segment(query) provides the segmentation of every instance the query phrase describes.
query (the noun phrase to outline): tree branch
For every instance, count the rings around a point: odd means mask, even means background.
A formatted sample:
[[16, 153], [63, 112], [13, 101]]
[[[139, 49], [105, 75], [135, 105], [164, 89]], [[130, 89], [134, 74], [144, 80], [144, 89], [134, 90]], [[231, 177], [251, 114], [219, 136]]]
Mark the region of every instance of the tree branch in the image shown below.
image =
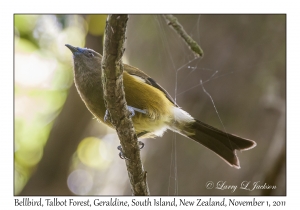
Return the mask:
[[102, 79], [105, 104], [110, 116], [110, 121], [115, 127], [126, 159], [125, 160], [132, 191], [133, 195], [149, 195], [148, 185], [146, 179], [146, 172], [144, 171], [140, 156], [140, 150], [138, 145], [137, 138], [129, 112], [127, 109], [127, 105], [123, 85], [123, 65], [121, 59], [125, 50], [123, 46], [125, 40], [126, 24], [127, 26], [128, 15], [109, 15], [106, 23], [104, 47], [102, 62]]
[[192, 39], [186, 32], [182, 26], [178, 21], [177, 18], [172, 15], [164, 15], [164, 16], [168, 23], [168, 25], [171, 25], [176, 32], [183, 38], [186, 43], [194, 53], [197, 57], [202, 57], [203, 55], [203, 51], [199, 45], [198, 46], [197, 42]]

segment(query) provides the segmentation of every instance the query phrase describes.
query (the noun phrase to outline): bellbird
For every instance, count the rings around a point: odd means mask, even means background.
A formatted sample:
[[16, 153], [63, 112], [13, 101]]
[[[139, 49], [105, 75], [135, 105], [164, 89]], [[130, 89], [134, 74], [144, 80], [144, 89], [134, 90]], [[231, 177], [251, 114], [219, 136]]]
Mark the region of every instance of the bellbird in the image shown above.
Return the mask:
[[[132, 119], [137, 136], [143, 138], [152, 138], [158, 136], [162, 136], [164, 132], [168, 129], [172, 130], [201, 144], [213, 151], [232, 167], [240, 168], [239, 160], [236, 154], [236, 150], [241, 151], [251, 149], [257, 145], [254, 141], [221, 131], [194, 118], [188, 113], [180, 108], [175, 102], [168, 92], [145, 73], [137, 68], [129, 65], [124, 64], [123, 81], [126, 101], [129, 107], [136, 111]], [[66, 44], [73, 54], [74, 68], [74, 79], [76, 87], [81, 98], [91, 113], [99, 120], [109, 126], [112, 127], [109, 121], [105, 120], [106, 114], [106, 108], [104, 102], [101, 75], [101, 69], [102, 55], [91, 49], [76, 47]]]

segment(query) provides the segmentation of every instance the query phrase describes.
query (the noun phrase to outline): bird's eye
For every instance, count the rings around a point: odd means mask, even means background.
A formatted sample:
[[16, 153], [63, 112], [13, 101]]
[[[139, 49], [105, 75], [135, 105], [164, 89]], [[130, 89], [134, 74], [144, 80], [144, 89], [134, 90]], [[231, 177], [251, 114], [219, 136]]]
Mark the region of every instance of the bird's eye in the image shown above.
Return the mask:
[[86, 51], [84, 54], [85, 56], [89, 58], [94, 57], [94, 53], [89, 51]]

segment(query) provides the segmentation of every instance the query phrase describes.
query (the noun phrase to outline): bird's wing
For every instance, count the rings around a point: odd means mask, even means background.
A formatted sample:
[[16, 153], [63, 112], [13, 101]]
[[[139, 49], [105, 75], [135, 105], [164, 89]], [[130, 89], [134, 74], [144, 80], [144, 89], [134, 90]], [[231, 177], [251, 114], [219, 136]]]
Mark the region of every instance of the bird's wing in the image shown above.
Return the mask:
[[177, 108], [178, 106], [174, 100], [168, 92], [162, 87], [153, 79], [145, 73], [137, 68], [134, 67], [126, 64], [124, 64], [124, 71], [125, 71], [129, 74], [133, 76], [138, 77], [139, 79], [147, 84], [152, 86], [158, 89], [163, 92], [170, 102], [172, 102]]

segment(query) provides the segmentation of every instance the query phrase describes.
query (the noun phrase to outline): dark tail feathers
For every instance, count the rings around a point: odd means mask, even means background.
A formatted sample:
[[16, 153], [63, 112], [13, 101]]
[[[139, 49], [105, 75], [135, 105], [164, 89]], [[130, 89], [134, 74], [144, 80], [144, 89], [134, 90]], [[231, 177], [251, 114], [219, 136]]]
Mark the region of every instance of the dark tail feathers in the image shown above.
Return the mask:
[[243, 150], [247, 150], [252, 148], [256, 146], [256, 144], [254, 141], [239, 137], [235, 135], [227, 133], [215, 128], [200, 121], [195, 119], [195, 122], [189, 125], [187, 130], [193, 130], [194, 135], [189, 134], [184, 132], [185, 129], [181, 130], [182, 133], [192, 139], [208, 148], [214, 152], [227, 162], [230, 165], [236, 168], [240, 168], [239, 160], [236, 154], [236, 150], [242, 151]]

